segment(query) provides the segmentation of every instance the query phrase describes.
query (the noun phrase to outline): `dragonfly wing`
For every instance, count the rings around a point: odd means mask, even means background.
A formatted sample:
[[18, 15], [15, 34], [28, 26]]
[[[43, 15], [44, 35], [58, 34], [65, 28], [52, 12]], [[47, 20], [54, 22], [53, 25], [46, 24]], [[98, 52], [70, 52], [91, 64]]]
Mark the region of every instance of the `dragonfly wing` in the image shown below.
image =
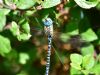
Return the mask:
[[40, 36], [44, 35], [44, 31], [38, 28], [31, 28], [31, 33], [34, 37], [35, 35]]

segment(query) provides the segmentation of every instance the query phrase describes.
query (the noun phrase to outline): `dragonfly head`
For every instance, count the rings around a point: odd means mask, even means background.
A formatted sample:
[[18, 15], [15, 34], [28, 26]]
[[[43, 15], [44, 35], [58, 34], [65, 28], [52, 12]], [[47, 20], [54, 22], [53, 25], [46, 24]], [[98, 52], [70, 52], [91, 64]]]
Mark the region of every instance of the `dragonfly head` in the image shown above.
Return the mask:
[[43, 20], [43, 22], [45, 26], [49, 26], [53, 24], [53, 20], [52, 22], [51, 18], [47, 18]]

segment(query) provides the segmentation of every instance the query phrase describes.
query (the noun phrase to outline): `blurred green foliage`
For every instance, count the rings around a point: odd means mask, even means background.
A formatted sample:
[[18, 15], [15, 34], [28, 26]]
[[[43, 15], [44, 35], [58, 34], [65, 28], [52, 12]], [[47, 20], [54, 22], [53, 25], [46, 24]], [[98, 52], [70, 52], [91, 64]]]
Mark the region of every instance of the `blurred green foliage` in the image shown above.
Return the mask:
[[50, 75], [78, 75], [76, 74], [83, 75], [87, 75], [91, 74], [96, 75], [100, 75], [100, 24], [100, 1], [98, 0], [0, 0], [0, 75], [44, 75], [45, 71], [46, 60], [46, 54], [48, 49], [47, 46], [48, 45], [47, 41], [47, 37], [44, 35], [42, 19], [49, 17], [53, 20], [54, 30], [54, 38], [52, 44], [51, 62], [50, 71]]

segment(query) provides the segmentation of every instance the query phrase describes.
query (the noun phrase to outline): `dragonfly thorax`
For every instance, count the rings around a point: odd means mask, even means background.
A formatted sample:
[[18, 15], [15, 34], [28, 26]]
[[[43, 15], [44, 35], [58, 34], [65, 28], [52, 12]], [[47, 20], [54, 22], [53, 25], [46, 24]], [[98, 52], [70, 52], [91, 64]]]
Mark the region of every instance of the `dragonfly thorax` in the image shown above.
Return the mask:
[[49, 26], [44, 26], [44, 30], [46, 35], [48, 35], [48, 34], [52, 36], [53, 36], [53, 25]]
[[53, 20], [52, 22], [51, 18], [47, 18], [43, 20], [44, 26], [44, 30], [47, 35], [49, 34], [49, 35], [53, 36]]

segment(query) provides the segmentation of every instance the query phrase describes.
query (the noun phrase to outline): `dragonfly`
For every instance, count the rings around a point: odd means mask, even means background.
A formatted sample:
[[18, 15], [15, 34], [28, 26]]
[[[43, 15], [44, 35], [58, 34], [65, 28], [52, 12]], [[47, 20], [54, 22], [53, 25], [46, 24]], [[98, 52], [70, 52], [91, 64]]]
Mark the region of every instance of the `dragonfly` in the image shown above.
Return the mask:
[[51, 49], [52, 38], [53, 34], [53, 21], [49, 18], [43, 20], [45, 33], [48, 35], [48, 48], [47, 59], [46, 70], [45, 75], [48, 75], [49, 74], [50, 62]]
[[[64, 65], [64, 63], [63, 62], [53, 45], [52, 43], [54, 43], [54, 40], [53, 39], [55, 35], [54, 35], [53, 22], [51, 18], [47, 18], [42, 21], [44, 26], [44, 31], [42, 33], [44, 32], [46, 36], [47, 35], [47, 40], [48, 40], [48, 50], [47, 50], [47, 56], [46, 56], [46, 60], [47, 62], [46, 62], [46, 70], [45, 70], [45, 75], [49, 75], [49, 70], [50, 70], [50, 55], [51, 55], [51, 49], [53, 47], [54, 50], [56, 54], [57, 55], [62, 65]], [[69, 40], [72, 41], [72, 43], [74, 43], [73, 41], [76, 40], [75, 42], [78, 42], [79, 40], [77, 40], [77, 38], [79, 39], [78, 35], [76, 38], [75, 37], [72, 40]], [[36, 29], [38, 32], [40, 29]], [[65, 68], [67, 67], [64, 66]], [[38, 22], [38, 23], [40, 23]], [[35, 30], [33, 29], [33, 30]], [[78, 45], [79, 46], [79, 44]], [[76, 44], [75, 44], [76, 45]], [[76, 47], [76, 46], [75, 46]]]
[[[49, 75], [50, 63], [51, 47], [52, 48], [53, 48], [56, 54], [60, 60], [62, 64], [62, 61], [59, 56], [56, 50], [52, 44], [54, 37], [54, 36], [57, 37], [54, 35], [53, 28], [53, 22], [51, 18], [45, 18], [47, 19], [43, 19], [43, 22], [42, 20], [44, 27], [43, 26], [44, 30], [42, 30], [38, 28], [36, 29], [37, 28], [33, 29], [32, 30], [38, 33], [36, 35], [40, 34], [40, 35], [44, 33], [44, 35], [48, 36], [47, 37], [48, 43], [48, 47], [46, 59], [47, 63], [46, 61], [46, 68], [45, 75]], [[37, 19], [35, 20], [39, 23]], [[32, 28], [32, 27], [31, 26], [31, 28]], [[40, 31], [40, 32], [39, 33], [39, 31]]]

